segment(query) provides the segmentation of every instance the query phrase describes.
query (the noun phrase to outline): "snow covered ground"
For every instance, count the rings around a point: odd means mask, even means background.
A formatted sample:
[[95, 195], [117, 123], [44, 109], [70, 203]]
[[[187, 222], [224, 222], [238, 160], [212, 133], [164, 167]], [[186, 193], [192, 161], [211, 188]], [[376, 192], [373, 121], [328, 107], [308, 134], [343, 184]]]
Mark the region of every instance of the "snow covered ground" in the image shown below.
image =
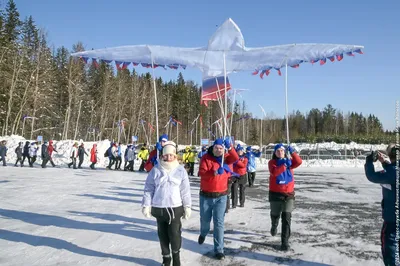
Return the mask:
[[[34, 168], [0, 167], [0, 265], [108, 265], [160, 265], [161, 257], [155, 220], [144, 218], [140, 208], [146, 174], [100, 169], [92, 171], [85, 164], [85, 169], [51, 168], [43, 169], [38, 166]], [[280, 236], [270, 237], [269, 205], [267, 201], [268, 171], [263, 164], [258, 170], [255, 188], [247, 188], [247, 197], [245, 207], [232, 210], [226, 215], [225, 234], [226, 260], [222, 262], [213, 260], [212, 233], [207, 237], [204, 245], [198, 245], [197, 240], [199, 232], [199, 178], [191, 177], [193, 204], [192, 217], [183, 223], [182, 265], [309, 265], [313, 266], [332, 265], [381, 265], [379, 233], [381, 225], [380, 211], [381, 187], [368, 182], [361, 167], [301, 167], [295, 171], [297, 198], [292, 224], [291, 251], [285, 253], [278, 250]]]

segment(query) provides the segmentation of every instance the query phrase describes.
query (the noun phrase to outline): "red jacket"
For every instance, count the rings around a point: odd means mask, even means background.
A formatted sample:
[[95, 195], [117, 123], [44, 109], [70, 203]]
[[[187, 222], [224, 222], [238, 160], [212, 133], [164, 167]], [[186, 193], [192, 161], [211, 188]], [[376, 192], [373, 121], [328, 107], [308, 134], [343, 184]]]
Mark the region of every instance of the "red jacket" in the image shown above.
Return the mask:
[[277, 160], [275, 159], [269, 160], [268, 165], [269, 170], [270, 174], [269, 185], [269, 191], [274, 192], [285, 194], [292, 194], [294, 191], [294, 173], [293, 169], [297, 168], [298, 167], [302, 164], [302, 160], [298, 154], [296, 153], [292, 153], [292, 164], [290, 168], [290, 171], [292, 175], [292, 181], [287, 184], [277, 184], [277, 177], [281, 175], [284, 175], [287, 169], [286, 170], [286, 165], [283, 165], [277, 166]]
[[49, 146], [47, 148], [49, 156], [51, 157], [54, 150], [54, 148], [52, 144], [49, 144]]
[[[232, 175], [224, 170], [224, 173], [220, 175], [215, 175], [215, 172], [221, 167], [217, 160], [215, 156], [213, 156], [211, 152], [203, 155], [201, 159], [199, 168], [200, 184], [200, 190], [207, 192], [224, 192], [228, 190], [228, 178]], [[224, 159], [224, 163], [230, 165], [237, 161], [239, 158], [234, 148], [230, 148], [232, 149], [227, 153], [225, 153]]]
[[93, 147], [92, 147], [91, 151], [91, 155], [90, 160], [92, 163], [97, 163], [97, 158], [96, 151], [97, 153], [97, 148]]
[[153, 164], [152, 159], [157, 156], [157, 149], [155, 149], [151, 151], [149, 155], [148, 159], [145, 164], [144, 167], [147, 172], [150, 172], [152, 169], [154, 165]]
[[246, 156], [242, 156], [244, 157], [239, 157], [239, 161], [233, 165], [233, 171], [241, 176], [246, 174], [247, 172], [247, 168], [248, 160]]

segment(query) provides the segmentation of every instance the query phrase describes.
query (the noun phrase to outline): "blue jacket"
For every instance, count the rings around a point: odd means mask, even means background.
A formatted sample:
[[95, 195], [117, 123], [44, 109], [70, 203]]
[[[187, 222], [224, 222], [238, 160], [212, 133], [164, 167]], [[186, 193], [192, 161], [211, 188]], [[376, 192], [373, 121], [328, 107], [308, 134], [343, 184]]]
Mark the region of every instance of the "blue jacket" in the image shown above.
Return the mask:
[[388, 164], [383, 164], [384, 171], [379, 172], [375, 172], [373, 161], [367, 157], [367, 160], [364, 166], [367, 179], [372, 182], [381, 184], [382, 188], [382, 193], [383, 197], [382, 204], [382, 216], [384, 221], [390, 223], [396, 223], [396, 212], [395, 206], [396, 202], [396, 163]]
[[253, 152], [249, 151], [247, 151], [245, 155], [247, 157], [248, 161], [247, 168], [247, 172], [256, 172], [256, 167], [255, 156]]

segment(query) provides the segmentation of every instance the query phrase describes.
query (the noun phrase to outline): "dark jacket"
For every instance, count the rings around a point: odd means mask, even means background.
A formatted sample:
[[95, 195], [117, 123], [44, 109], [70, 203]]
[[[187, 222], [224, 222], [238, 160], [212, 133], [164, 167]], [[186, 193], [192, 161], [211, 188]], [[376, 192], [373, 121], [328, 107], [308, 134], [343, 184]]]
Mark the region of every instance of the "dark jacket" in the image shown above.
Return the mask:
[[[395, 206], [396, 202], [396, 163], [388, 164], [384, 163], [383, 166], [384, 170], [379, 172], [375, 172], [374, 163], [373, 165], [372, 157], [368, 157], [364, 166], [366, 176], [370, 182], [381, 184], [382, 186], [382, 193], [383, 197], [382, 204], [382, 217], [385, 222], [392, 223], [396, 223], [396, 210]], [[399, 194], [398, 196], [400, 201]]]
[[44, 159], [49, 159], [50, 157], [48, 152], [47, 145], [43, 144], [42, 143], [41, 150], [41, 158]]
[[80, 160], [83, 160], [84, 158], [85, 153], [87, 155], [88, 155], [85, 150], [84, 147], [80, 146], [79, 145], [78, 152], [78, 156]]
[[25, 144], [24, 148], [23, 149], [23, 156], [28, 157], [29, 157], [30, 142], [28, 140]]

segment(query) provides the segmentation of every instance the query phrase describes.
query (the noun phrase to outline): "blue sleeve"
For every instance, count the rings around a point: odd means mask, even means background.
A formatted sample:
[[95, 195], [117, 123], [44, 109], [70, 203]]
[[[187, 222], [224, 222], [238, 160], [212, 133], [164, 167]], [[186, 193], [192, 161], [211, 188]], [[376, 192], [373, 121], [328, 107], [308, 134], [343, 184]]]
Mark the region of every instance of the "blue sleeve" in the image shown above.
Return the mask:
[[364, 166], [366, 176], [368, 180], [374, 183], [385, 184], [389, 184], [393, 185], [396, 184], [396, 175], [395, 168], [391, 165], [384, 165], [384, 171], [379, 172], [375, 172], [375, 169], [372, 161], [367, 161]]

